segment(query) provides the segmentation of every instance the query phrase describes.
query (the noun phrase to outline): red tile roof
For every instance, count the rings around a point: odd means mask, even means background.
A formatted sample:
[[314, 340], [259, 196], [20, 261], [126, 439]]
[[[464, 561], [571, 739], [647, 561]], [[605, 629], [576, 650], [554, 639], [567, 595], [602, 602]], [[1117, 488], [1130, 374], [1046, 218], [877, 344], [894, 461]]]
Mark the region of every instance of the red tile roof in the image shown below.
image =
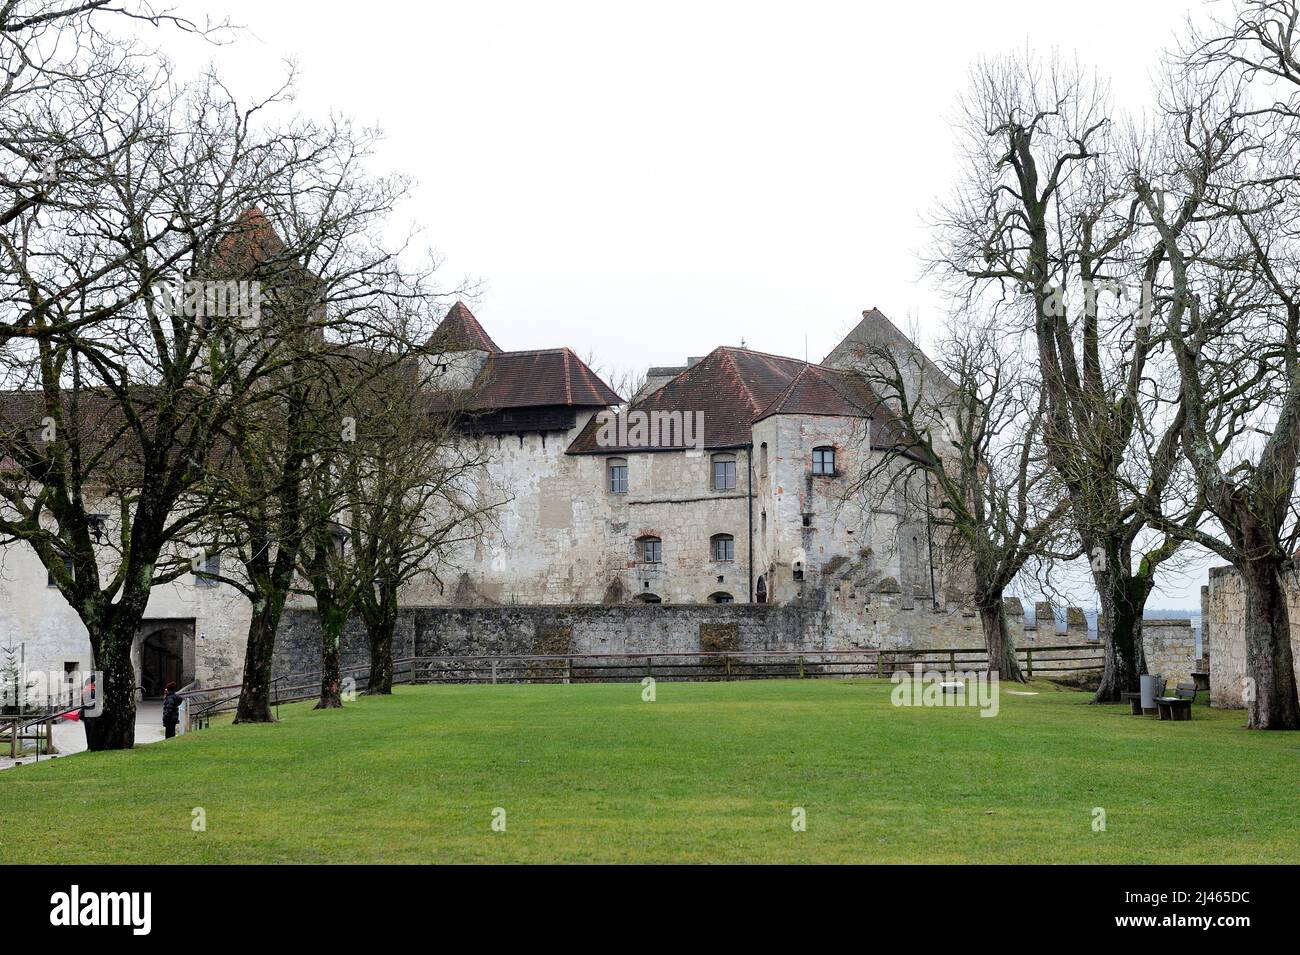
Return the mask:
[[568, 348], [489, 353], [471, 388], [452, 392], [438, 391], [429, 394], [429, 408], [433, 411], [455, 409], [479, 413], [506, 409], [551, 406], [606, 408], [622, 403], [623, 399]]
[[[634, 410], [702, 412], [705, 448], [739, 447], [749, 443], [752, 424], [758, 414], [785, 391], [807, 365], [801, 361], [723, 345], [632, 406]], [[597, 445], [598, 423], [593, 420], [569, 446], [568, 453], [603, 453], [618, 449]]]
[[576, 407], [607, 407], [621, 403], [622, 399], [598, 376], [568, 348], [528, 351], [498, 352], [489, 356], [476, 382], [471, 407], [478, 410], [553, 405]]
[[846, 416], [872, 418], [871, 445], [872, 449], [897, 451], [923, 461], [920, 450], [897, 414], [879, 398], [858, 373], [809, 364], [792, 382], [787, 389], [755, 418], [755, 422], [777, 414]]
[[426, 347], [439, 351], [456, 351], [479, 350], [494, 353], [500, 353], [501, 349], [490, 337], [468, 308], [461, 301], [457, 301], [452, 307], [429, 339]]
[[[730, 448], [751, 444], [753, 423], [776, 414], [847, 416], [873, 419], [873, 448], [911, 453], [909, 441], [900, 421], [857, 374], [745, 349], [721, 346], [630, 408], [648, 412], [702, 412], [705, 448]], [[600, 422], [593, 419], [567, 448], [569, 454], [597, 454], [638, 449], [597, 444]]]
[[272, 260], [284, 251], [285, 244], [261, 209], [256, 207], [251, 207], [242, 213], [219, 243], [213, 258], [214, 267], [219, 271], [233, 273], [250, 271], [256, 266]]

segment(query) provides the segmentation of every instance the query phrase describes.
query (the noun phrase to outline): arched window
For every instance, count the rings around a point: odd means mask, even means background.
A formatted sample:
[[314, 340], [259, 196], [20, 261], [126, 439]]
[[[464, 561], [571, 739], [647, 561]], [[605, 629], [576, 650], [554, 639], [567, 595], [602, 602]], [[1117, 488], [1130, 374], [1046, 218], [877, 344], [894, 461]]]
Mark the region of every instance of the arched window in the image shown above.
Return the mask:
[[713, 561], [731, 561], [735, 560], [734, 551], [735, 543], [733, 535], [727, 534], [716, 534], [711, 537], [711, 556]]
[[834, 447], [825, 446], [813, 449], [812, 473], [815, 475], [832, 476], [836, 474], [836, 453]]
[[624, 458], [608, 458], [607, 463], [607, 489], [612, 493], [623, 494], [628, 492], [628, 461]]
[[712, 477], [711, 486], [714, 491], [734, 490], [736, 486], [736, 455], [728, 453], [721, 453], [712, 455]]
[[661, 597], [653, 593], [642, 593], [637, 595], [635, 599], [639, 602], [647, 604], [658, 604], [662, 603]]
[[651, 536], [643, 536], [637, 540], [638, 560], [643, 563], [657, 564], [662, 562], [662, 542], [660, 538]]
[[767, 601], [767, 589], [765, 575], [760, 575], [756, 583], [756, 602], [764, 605]]
[[709, 596], [709, 602], [717, 604], [727, 604], [735, 602], [732, 594], [727, 592], [715, 592]]

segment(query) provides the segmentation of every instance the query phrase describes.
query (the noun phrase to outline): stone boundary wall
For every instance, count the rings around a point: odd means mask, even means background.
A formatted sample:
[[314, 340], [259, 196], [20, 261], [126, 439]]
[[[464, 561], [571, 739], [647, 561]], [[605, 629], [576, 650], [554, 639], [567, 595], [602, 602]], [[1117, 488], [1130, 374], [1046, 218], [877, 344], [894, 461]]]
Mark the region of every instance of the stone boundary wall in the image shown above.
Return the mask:
[[[394, 647], [394, 657], [418, 656], [643, 653], [697, 653], [721, 633], [732, 646], [720, 646], [716, 649], [817, 651], [854, 648], [836, 645], [829, 630], [816, 624], [823, 614], [796, 606], [734, 604], [678, 605], [520, 605], [477, 607], [404, 608], [400, 612]], [[273, 670], [278, 674], [319, 670], [320, 630], [314, 610], [285, 610], [277, 636]], [[364, 626], [355, 617], [345, 627], [342, 650], [344, 667], [363, 665], [369, 660]]]
[[[796, 605], [713, 604], [701, 605], [528, 605], [405, 608], [400, 612], [394, 647], [394, 657], [421, 656], [640, 653], [690, 653], [705, 650], [779, 650], [807, 652], [864, 649], [907, 650], [969, 649], [983, 647], [979, 618], [973, 610], [953, 604], [938, 610], [897, 593], [879, 594], [845, 607], [832, 601], [817, 609]], [[1092, 645], [1086, 650], [1053, 653], [1053, 661], [1096, 656], [1100, 645], [1089, 639], [1082, 610], [1069, 608], [1065, 633], [1057, 632], [1050, 608], [1040, 608], [1038, 620], [1053, 620], [1051, 628], [1025, 624], [1021, 601], [1013, 599], [1007, 603], [1009, 631], [1019, 649], [1069, 644]], [[277, 637], [274, 666], [277, 675], [319, 670], [320, 632], [314, 610], [285, 609]], [[1148, 653], [1171, 679], [1190, 679], [1193, 633], [1187, 621], [1148, 621], [1145, 628]], [[362, 666], [368, 659], [365, 630], [356, 618], [348, 622], [343, 635], [343, 666]]]
[[[1246, 656], [1244, 630], [1245, 596], [1243, 581], [1235, 569], [1229, 566], [1210, 568], [1203, 614], [1202, 651], [1209, 654], [1211, 699], [1213, 705], [1229, 708], [1245, 708], [1242, 697], [1243, 683], [1246, 676]], [[1290, 621], [1292, 650], [1298, 678], [1300, 680], [1300, 579], [1293, 575], [1286, 583], [1287, 603]]]

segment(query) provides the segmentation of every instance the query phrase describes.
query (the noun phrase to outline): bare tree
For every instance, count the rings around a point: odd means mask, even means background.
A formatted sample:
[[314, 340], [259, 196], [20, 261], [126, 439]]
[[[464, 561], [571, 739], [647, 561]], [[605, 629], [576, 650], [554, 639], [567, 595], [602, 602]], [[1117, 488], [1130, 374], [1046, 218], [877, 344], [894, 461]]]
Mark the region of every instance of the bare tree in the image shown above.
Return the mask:
[[345, 525], [359, 582], [354, 604], [367, 632], [370, 656], [368, 694], [391, 694], [393, 675], [393, 642], [401, 590], [423, 576], [441, 584], [440, 571], [449, 549], [481, 535], [496, 507], [505, 502], [482, 478], [489, 457], [484, 445], [463, 435], [463, 395], [435, 391], [437, 355], [422, 347], [391, 360], [376, 356], [387, 370], [375, 375], [355, 398], [357, 438], [345, 448], [340, 521]]
[[901, 490], [936, 529], [949, 565], [969, 565], [988, 655], [988, 668], [1004, 679], [1024, 682], [1005, 617], [1005, 592], [1031, 560], [1073, 556], [1053, 553], [1067, 535], [1062, 520], [1066, 510], [1040, 444], [1046, 407], [1034, 375], [1028, 373], [1014, 334], [1007, 334], [993, 323], [962, 315], [953, 321], [939, 348], [938, 364], [948, 379], [941, 384], [923, 373], [924, 363], [885, 346], [866, 350], [857, 367], [858, 374], [897, 416], [897, 426], [885, 430], [879, 420], [866, 425], [877, 429], [871, 444], [893, 446], [893, 453], [873, 459], [854, 480], [855, 489]]
[[[101, 671], [102, 714], [85, 722], [90, 749], [123, 748], [133, 744], [135, 706], [131, 648], [152, 587], [191, 573], [189, 540], [207, 521], [206, 479], [219, 438], [278, 360], [273, 328], [252, 321], [261, 299], [246, 284], [226, 298], [227, 283], [216, 267], [240, 228], [239, 213], [272, 197], [299, 167], [316, 161], [313, 151], [294, 148], [304, 133], [262, 131], [257, 122], [279, 94], [242, 108], [211, 73], [187, 85], [174, 83], [167, 62], [135, 58], [85, 70], [42, 110], [3, 120], [60, 145], [56, 173], [43, 194], [0, 226], [0, 278], [5, 284], [0, 370], [7, 392], [0, 414], [0, 454], [10, 472], [1, 489], [0, 535], [32, 547], [89, 632], [95, 667]], [[159, 285], [202, 289], [198, 297], [159, 295]], [[206, 293], [220, 288], [221, 302], [210, 302]]]
[[1152, 511], [1161, 514], [1163, 527], [1195, 527], [1202, 513], [1200, 501], [1180, 497], [1170, 479], [1176, 468], [1180, 432], [1171, 400], [1152, 383], [1150, 366], [1161, 342], [1144, 321], [1149, 302], [1143, 293], [1165, 255], [1161, 242], [1138, 227], [1138, 203], [1114, 163], [1115, 143], [1105, 87], [1077, 67], [1010, 57], [980, 64], [965, 102], [966, 170], [956, 197], [940, 215], [938, 253], [932, 267], [952, 282], [956, 295], [969, 306], [993, 308], [1019, 318], [1033, 334], [1046, 414], [1042, 427], [1045, 448], [1070, 504], [1071, 519], [1088, 556], [1102, 608], [1100, 630], [1107, 652], [1097, 702], [1117, 701], [1123, 691], [1135, 690], [1143, 668], [1142, 615], [1159, 566], [1175, 554], [1183, 537], [1172, 530], [1153, 531]]
[[1300, 175], [1295, 164], [1300, 135], [1300, 12], [1293, 0], [1240, 3], [1234, 19], [1188, 41], [1166, 87], [1164, 135], [1133, 163], [1134, 190], [1165, 248], [1167, 264], [1160, 275], [1168, 305], [1161, 316], [1177, 367], [1183, 456], [1211, 515], [1207, 524], [1181, 532], [1230, 562], [1241, 573], [1246, 589], [1245, 635], [1248, 684], [1244, 693], [1251, 729], [1300, 729], [1300, 713], [1285, 581], [1293, 578], [1300, 533], [1296, 510], [1296, 475], [1300, 460], [1300, 291]]

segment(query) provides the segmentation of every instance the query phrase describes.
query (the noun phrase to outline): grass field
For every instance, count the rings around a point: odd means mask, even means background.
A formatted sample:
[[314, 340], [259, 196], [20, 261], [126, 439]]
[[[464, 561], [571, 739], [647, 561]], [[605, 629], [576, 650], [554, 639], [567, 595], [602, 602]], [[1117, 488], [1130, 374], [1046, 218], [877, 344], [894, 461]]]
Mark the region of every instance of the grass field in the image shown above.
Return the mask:
[[[220, 726], [128, 752], [86, 754], [0, 772], [0, 862], [115, 863], [590, 861], [808, 862], [1300, 862], [1300, 734], [1247, 732], [1243, 714], [1196, 706], [1194, 721], [1180, 724], [1130, 717], [1126, 707], [1089, 707], [1086, 695], [1037, 683], [1037, 696], [1002, 695], [1000, 715], [983, 719], [975, 709], [893, 707], [888, 683], [811, 681], [659, 684], [657, 702], [642, 703], [640, 685], [400, 687], [392, 698], [362, 698], [340, 711], [312, 711], [307, 703], [284, 708], [276, 726]], [[792, 831], [792, 808], [806, 810], [807, 831]], [[193, 808], [204, 809], [207, 831], [192, 831]], [[1093, 831], [1094, 806], [1106, 810], [1106, 831]], [[506, 831], [490, 828], [495, 808], [505, 809]]]

